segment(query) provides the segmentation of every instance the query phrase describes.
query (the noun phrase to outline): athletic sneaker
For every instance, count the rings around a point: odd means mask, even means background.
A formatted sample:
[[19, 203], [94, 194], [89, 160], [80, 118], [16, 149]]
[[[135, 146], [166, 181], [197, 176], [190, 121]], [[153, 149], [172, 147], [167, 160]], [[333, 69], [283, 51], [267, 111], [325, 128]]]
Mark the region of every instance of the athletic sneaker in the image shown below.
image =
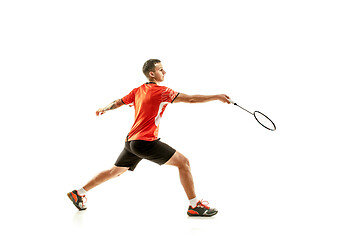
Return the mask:
[[84, 200], [87, 201], [86, 197], [78, 194], [77, 190], [75, 190], [66, 194], [73, 203], [80, 211], [82, 210], [86, 210], [87, 208], [84, 203]]
[[196, 207], [194, 208], [190, 205], [188, 209], [187, 214], [190, 216], [197, 216], [208, 217], [213, 216], [218, 213], [218, 210], [214, 208], [210, 208], [207, 201], [204, 201], [200, 200], [202, 201], [198, 201]]

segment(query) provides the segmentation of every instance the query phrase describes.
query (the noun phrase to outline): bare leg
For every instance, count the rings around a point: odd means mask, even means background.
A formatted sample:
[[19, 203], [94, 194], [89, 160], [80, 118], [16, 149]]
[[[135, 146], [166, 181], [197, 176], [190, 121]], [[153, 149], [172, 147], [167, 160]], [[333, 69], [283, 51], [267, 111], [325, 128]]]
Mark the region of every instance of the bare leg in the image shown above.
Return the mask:
[[107, 170], [103, 171], [98, 174], [86, 184], [83, 188], [87, 191], [88, 191], [97, 186], [111, 179], [119, 176], [128, 170], [130, 168], [124, 167], [119, 167], [113, 166], [113, 167]]
[[196, 197], [194, 184], [193, 179], [191, 172], [189, 161], [185, 156], [180, 153], [180, 152], [176, 151], [174, 155], [170, 158], [166, 165], [170, 165], [178, 167], [179, 171], [180, 181], [184, 189], [189, 200], [194, 198]]

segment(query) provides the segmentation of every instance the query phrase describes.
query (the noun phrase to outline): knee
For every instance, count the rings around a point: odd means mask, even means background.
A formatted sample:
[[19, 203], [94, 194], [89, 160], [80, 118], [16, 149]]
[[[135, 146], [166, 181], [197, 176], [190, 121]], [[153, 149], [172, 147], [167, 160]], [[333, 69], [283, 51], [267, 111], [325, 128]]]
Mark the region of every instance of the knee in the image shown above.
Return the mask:
[[190, 164], [189, 160], [185, 156], [178, 152], [176, 152], [174, 156], [165, 164], [170, 165], [180, 168], [178, 169], [183, 169], [190, 170]]
[[180, 163], [178, 167], [183, 169], [190, 170], [190, 164], [189, 159], [184, 156], [183, 155], [180, 161]]
[[128, 170], [128, 168], [120, 167], [114, 167], [109, 170], [109, 174], [113, 177], [117, 177], [124, 173], [124, 172]]

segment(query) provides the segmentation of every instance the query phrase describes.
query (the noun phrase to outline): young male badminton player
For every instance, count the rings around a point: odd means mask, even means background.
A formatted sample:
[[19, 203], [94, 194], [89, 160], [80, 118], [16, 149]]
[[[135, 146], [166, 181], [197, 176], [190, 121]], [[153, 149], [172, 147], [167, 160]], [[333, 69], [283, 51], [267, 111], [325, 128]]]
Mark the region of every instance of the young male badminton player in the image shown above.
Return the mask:
[[149, 81], [134, 89], [127, 95], [120, 99], [114, 101], [104, 108], [100, 108], [96, 112], [97, 117], [111, 110], [127, 105], [133, 106], [135, 111], [135, 121], [131, 129], [126, 138], [125, 145], [113, 167], [98, 174], [79, 190], [74, 190], [67, 194], [70, 199], [79, 210], [85, 210], [86, 206], [84, 205], [85, 195], [88, 191], [106, 181], [119, 176], [128, 170], [133, 171], [142, 159], [146, 159], [161, 165], [165, 164], [174, 166], [178, 168], [181, 183], [186, 193], [190, 203], [187, 213], [190, 216], [213, 216], [218, 212], [215, 208], [211, 208], [203, 201], [198, 201], [197, 197], [195, 193], [193, 178], [190, 168], [189, 160], [179, 152], [165, 143], [161, 142], [158, 136], [159, 126], [160, 120], [168, 104], [177, 102], [194, 103], [198, 103], [218, 100], [224, 103], [230, 103], [228, 96], [224, 94], [214, 95], [188, 95], [177, 92], [169, 88], [159, 85], [164, 81], [165, 71], [159, 59], [149, 59], [143, 66], [143, 72]]

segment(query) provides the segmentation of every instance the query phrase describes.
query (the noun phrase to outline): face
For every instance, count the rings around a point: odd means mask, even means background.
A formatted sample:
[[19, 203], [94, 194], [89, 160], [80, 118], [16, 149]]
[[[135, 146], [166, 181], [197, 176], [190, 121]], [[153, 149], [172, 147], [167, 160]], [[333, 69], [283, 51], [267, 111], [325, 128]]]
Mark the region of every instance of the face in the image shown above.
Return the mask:
[[153, 80], [157, 82], [163, 82], [164, 80], [164, 76], [166, 73], [161, 63], [156, 63], [155, 66], [155, 70], [154, 72], [150, 72], [149, 74], [152, 79]]

